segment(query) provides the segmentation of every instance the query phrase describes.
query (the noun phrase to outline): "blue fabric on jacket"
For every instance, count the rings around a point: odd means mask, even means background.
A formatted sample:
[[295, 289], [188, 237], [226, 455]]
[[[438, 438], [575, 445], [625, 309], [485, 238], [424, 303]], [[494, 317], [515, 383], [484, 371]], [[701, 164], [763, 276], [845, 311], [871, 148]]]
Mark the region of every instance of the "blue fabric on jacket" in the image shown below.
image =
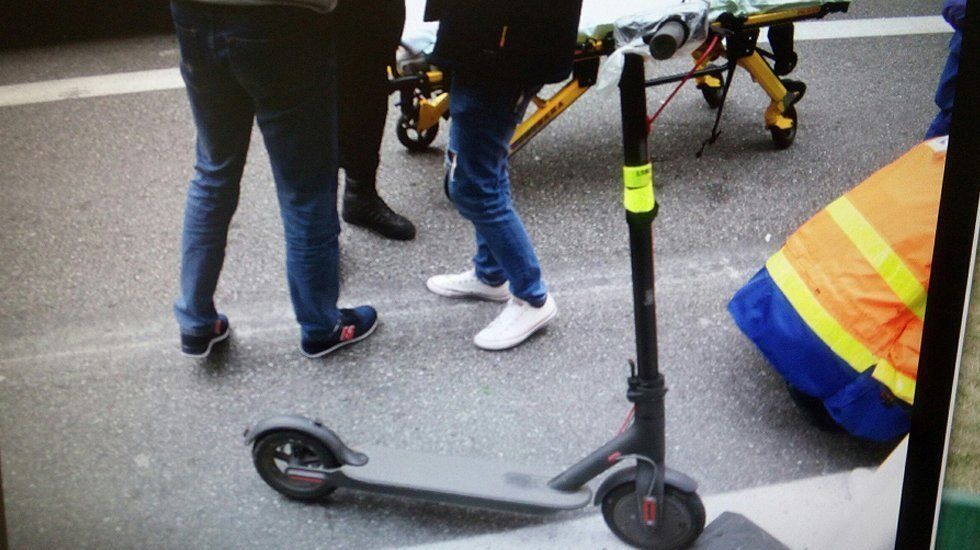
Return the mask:
[[755, 344], [776, 370], [790, 385], [808, 395], [820, 399], [832, 419], [853, 435], [875, 441], [888, 441], [909, 432], [910, 409], [893, 397], [886, 387], [871, 376], [872, 368], [860, 374], [833, 352], [808, 326], [770, 276], [764, 267], [735, 294], [727, 307], [740, 329]]

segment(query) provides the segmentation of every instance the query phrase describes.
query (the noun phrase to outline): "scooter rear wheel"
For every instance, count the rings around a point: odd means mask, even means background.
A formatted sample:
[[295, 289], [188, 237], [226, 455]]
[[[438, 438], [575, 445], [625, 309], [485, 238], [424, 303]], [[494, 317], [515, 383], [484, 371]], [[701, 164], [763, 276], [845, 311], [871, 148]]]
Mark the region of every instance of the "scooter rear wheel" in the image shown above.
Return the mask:
[[253, 462], [259, 474], [268, 485], [283, 495], [296, 500], [309, 501], [322, 499], [335, 491], [337, 487], [327, 484], [325, 481], [287, 475], [287, 468], [294, 466], [318, 469], [332, 469], [340, 466], [339, 462], [330, 450], [316, 438], [304, 433], [288, 430], [270, 432], [255, 443], [252, 450]]
[[704, 529], [705, 519], [705, 509], [699, 496], [695, 493], [684, 492], [673, 486], [664, 486], [664, 498], [658, 509], [658, 527], [654, 530], [647, 526], [642, 520], [637, 504], [634, 481], [627, 481], [613, 488], [603, 499], [601, 506], [604, 520], [615, 535], [626, 543], [638, 548], [661, 550], [672, 550], [685, 548], [694, 542]]

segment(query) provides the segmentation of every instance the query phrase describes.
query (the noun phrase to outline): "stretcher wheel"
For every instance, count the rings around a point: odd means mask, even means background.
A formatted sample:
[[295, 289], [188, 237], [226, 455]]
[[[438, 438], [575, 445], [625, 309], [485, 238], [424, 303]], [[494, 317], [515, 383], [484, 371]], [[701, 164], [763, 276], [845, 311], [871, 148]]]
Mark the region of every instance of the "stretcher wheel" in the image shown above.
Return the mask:
[[794, 106], [791, 106], [782, 114], [793, 121], [793, 125], [788, 129], [782, 129], [775, 126], [770, 128], [771, 136], [776, 149], [781, 150], [789, 148], [794, 143], [797, 126], [797, 113]]
[[438, 123], [423, 131], [418, 130], [414, 121], [406, 116], [402, 115], [399, 120], [396, 130], [396, 134], [399, 142], [409, 150], [413, 152], [420, 152], [426, 150], [435, 139], [438, 133]]
[[703, 85], [699, 86], [702, 95], [708, 106], [712, 109], [718, 109], [721, 105], [724, 87], [724, 77], [720, 74], [716, 76], [721, 82], [721, 86], [713, 86]]
[[310, 479], [288, 474], [287, 469], [294, 466], [318, 469], [331, 469], [339, 467], [340, 463], [330, 450], [317, 439], [307, 434], [294, 431], [283, 430], [273, 432], [263, 437], [254, 444], [252, 452], [254, 466], [264, 481], [275, 490], [285, 496], [296, 500], [311, 501], [322, 499], [335, 491], [336, 487], [328, 484], [322, 480]]
[[613, 488], [603, 499], [601, 506], [603, 517], [611, 531], [624, 542], [638, 548], [662, 550], [672, 550], [687, 547], [694, 542], [704, 529], [706, 517], [703, 504], [698, 494], [685, 492], [675, 487], [665, 485], [663, 500], [657, 510], [659, 526], [656, 530], [651, 529], [641, 520], [638, 508], [634, 481], [627, 481]]

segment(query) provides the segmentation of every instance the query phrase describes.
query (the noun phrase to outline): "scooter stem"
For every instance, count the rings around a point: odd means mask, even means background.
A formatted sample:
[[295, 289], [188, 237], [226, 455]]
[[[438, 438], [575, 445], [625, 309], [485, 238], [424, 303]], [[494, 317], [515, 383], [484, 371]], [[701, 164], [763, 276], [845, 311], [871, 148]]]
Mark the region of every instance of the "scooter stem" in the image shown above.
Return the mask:
[[548, 486], [563, 491], [574, 490], [624, 458], [635, 455], [656, 465], [657, 497], [662, 496], [663, 477], [665, 455], [664, 380], [658, 369], [654, 279], [652, 223], [657, 211], [653, 187], [652, 167], [649, 161], [647, 138], [645, 78], [642, 57], [627, 53], [620, 88], [624, 158], [624, 200], [629, 227], [637, 359], [637, 373], [628, 379], [629, 387], [627, 398], [636, 405], [636, 415], [633, 423], [622, 433], [551, 480]]
[[653, 173], [649, 158], [647, 139], [648, 132], [644, 70], [642, 59], [637, 55], [631, 54], [626, 56], [624, 69], [620, 82], [623, 145], [624, 157], [624, 201], [629, 229], [636, 341], [638, 376], [642, 381], [651, 382], [657, 378], [658, 372], [656, 341], [656, 314], [654, 290], [654, 269], [652, 224], [657, 212], [653, 183]]

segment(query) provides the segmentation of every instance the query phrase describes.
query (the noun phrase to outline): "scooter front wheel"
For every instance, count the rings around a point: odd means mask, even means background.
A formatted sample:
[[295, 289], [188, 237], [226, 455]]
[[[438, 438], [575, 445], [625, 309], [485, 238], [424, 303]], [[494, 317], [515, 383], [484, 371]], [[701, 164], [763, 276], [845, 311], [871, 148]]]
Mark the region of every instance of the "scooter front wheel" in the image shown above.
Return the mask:
[[313, 469], [331, 469], [339, 467], [340, 463], [330, 450], [319, 440], [307, 434], [290, 430], [272, 431], [265, 435], [255, 443], [252, 450], [253, 462], [259, 474], [268, 485], [283, 495], [293, 499], [307, 501], [322, 499], [335, 491], [336, 487], [328, 484], [323, 480], [288, 472], [289, 467], [299, 467]]
[[635, 482], [627, 481], [613, 488], [603, 499], [601, 506], [604, 520], [615, 535], [626, 543], [638, 548], [661, 550], [672, 550], [686, 548], [694, 542], [704, 529], [705, 521], [705, 509], [699, 496], [668, 485], [664, 487], [664, 500], [658, 507], [657, 529], [652, 529], [643, 522], [637, 504]]

